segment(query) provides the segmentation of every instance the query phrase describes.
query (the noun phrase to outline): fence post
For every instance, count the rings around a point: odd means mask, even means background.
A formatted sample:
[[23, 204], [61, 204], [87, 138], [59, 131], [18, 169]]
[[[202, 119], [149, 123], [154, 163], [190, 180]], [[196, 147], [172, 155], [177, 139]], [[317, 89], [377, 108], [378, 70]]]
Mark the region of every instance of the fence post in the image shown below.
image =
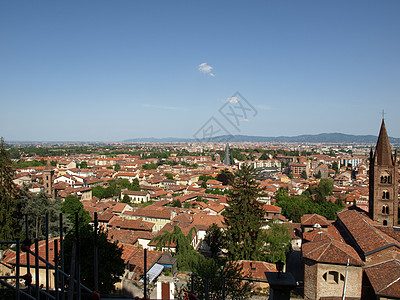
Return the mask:
[[209, 278], [206, 278], [206, 292], [205, 299], [208, 300], [209, 300]]
[[[50, 214], [46, 213], [45, 224], [45, 258], [48, 263], [49, 261], [49, 215]], [[46, 264], [46, 276], [45, 280], [46, 284], [46, 293], [49, 294], [49, 267], [47, 263]], [[48, 295], [46, 295], [46, 299], [49, 299]]]
[[40, 299], [39, 281], [39, 242], [38, 238], [35, 238], [35, 276], [36, 294], [36, 298], [39, 299]]
[[[65, 272], [64, 265], [64, 257], [63, 238], [63, 217], [62, 213], [59, 214], [60, 228], [60, 265], [61, 271]], [[65, 300], [65, 291], [64, 286], [65, 288], [65, 280], [64, 276], [61, 276], [61, 299], [64, 300]]]
[[79, 217], [78, 212], [75, 212], [75, 219], [76, 233], [75, 231], [76, 237], [76, 268], [77, 286], [78, 290], [77, 291], [77, 299], [80, 300], [81, 300], [81, 289], [80, 270], [80, 250], [79, 231]]
[[194, 291], [194, 273], [191, 273], [191, 292], [193, 295]]
[[227, 276], [223, 275], [222, 280], [222, 300], [225, 300], [226, 284], [226, 277]]
[[147, 298], [147, 249], [144, 249], [144, 298]]
[[97, 212], [94, 212], [94, 289], [95, 291], [99, 291], [98, 284], [98, 247], [97, 243], [98, 227], [98, 217]]
[[19, 300], [20, 298], [20, 239], [18, 236], [16, 239], [17, 244], [16, 242], [16, 299]]
[[58, 244], [57, 239], [54, 239], [54, 253], [55, 257], [54, 259], [54, 263], [55, 269], [54, 267], [55, 285], [55, 296], [56, 300], [59, 300], [59, 289], [58, 278], [59, 280], [58, 271], [58, 264], [59, 260], [58, 253]]
[[[29, 225], [28, 214], [25, 214], [25, 226], [26, 238], [24, 242], [25, 246], [30, 247], [29, 234]], [[27, 251], [26, 255], [27, 263], [27, 274], [30, 274], [30, 257]]]

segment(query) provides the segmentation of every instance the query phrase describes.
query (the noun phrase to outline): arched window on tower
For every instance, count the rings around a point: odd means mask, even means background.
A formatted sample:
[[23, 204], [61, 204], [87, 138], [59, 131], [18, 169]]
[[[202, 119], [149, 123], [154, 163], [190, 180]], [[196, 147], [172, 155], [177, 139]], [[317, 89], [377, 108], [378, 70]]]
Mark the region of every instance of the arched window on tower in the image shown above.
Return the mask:
[[387, 220], [383, 220], [383, 225], [386, 226], [387, 226]]
[[386, 206], [385, 211], [386, 214], [389, 214], [389, 208], [390, 207]]
[[388, 191], [383, 191], [382, 194], [382, 199], [385, 200], [385, 199], [388, 200], [390, 199], [389, 195], [390, 196]]
[[385, 210], [385, 206], [382, 206], [382, 214], [385, 214], [386, 208]]

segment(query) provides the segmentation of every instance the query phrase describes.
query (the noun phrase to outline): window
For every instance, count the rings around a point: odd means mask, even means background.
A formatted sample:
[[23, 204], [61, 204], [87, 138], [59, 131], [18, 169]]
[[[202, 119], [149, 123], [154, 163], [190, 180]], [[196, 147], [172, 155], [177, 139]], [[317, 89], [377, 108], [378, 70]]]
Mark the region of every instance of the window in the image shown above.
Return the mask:
[[384, 205], [383, 207], [382, 205], [382, 214], [389, 214], [389, 209], [388, 205]]
[[382, 184], [391, 184], [392, 182], [392, 176], [387, 171], [382, 174], [381, 173], [380, 182]]
[[383, 225], [386, 226], [387, 226], [387, 220], [383, 220]]
[[382, 199], [384, 200], [386, 200], [384, 199], [389, 200], [389, 196], [390, 196], [388, 191], [383, 191], [382, 194]]
[[344, 281], [344, 276], [340, 273], [336, 271], [330, 271], [323, 274], [323, 278], [327, 283], [332, 284], [338, 284], [340, 279], [341, 282], [342, 281]]

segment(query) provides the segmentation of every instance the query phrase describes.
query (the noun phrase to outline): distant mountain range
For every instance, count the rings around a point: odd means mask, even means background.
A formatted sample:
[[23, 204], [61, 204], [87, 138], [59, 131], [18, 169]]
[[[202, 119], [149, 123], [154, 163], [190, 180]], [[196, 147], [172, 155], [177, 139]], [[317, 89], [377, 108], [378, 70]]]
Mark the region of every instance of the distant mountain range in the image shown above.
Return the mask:
[[[174, 138], [170, 137], [164, 138], [138, 138], [125, 140], [122, 142], [133, 143], [145, 142], [154, 143], [156, 142], [161, 143], [177, 143], [200, 142], [262, 142], [277, 143], [281, 142], [288, 143], [336, 143], [340, 144], [357, 143], [375, 144], [378, 137], [373, 135], [353, 135], [338, 133], [320, 133], [322, 134], [310, 135], [288, 136], [269, 137], [241, 135], [225, 136], [218, 136], [207, 139], [200, 139], [200, 140], [189, 138]], [[400, 144], [400, 138], [396, 138], [390, 137], [390, 142], [394, 144]]]

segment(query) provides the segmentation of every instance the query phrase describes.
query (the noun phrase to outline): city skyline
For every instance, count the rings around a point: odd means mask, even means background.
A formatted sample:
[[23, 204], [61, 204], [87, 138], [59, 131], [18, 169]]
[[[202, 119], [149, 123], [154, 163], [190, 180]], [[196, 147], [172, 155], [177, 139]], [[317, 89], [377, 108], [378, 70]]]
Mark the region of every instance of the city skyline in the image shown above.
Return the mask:
[[[400, 63], [400, 21], [397, 16], [400, 6], [398, 0], [367, 4], [361, 1], [309, 2], [212, 2], [192, 3], [181, 1], [164, 2], [94, 1], [60, 3], [23, 1], [16, 3], [10, 1], [0, 4], [0, 36], [4, 42], [0, 50], [0, 101], [3, 113], [0, 119], [1, 136], [7, 141], [116, 141], [147, 137], [193, 138], [210, 120], [232, 135], [271, 136], [290, 136], [336, 132], [359, 135], [377, 135], [383, 108], [389, 135], [400, 138], [400, 121], [394, 114], [400, 107], [399, 95]], [[246, 103], [247, 111], [243, 111], [229, 120], [229, 109], [240, 103]]]

